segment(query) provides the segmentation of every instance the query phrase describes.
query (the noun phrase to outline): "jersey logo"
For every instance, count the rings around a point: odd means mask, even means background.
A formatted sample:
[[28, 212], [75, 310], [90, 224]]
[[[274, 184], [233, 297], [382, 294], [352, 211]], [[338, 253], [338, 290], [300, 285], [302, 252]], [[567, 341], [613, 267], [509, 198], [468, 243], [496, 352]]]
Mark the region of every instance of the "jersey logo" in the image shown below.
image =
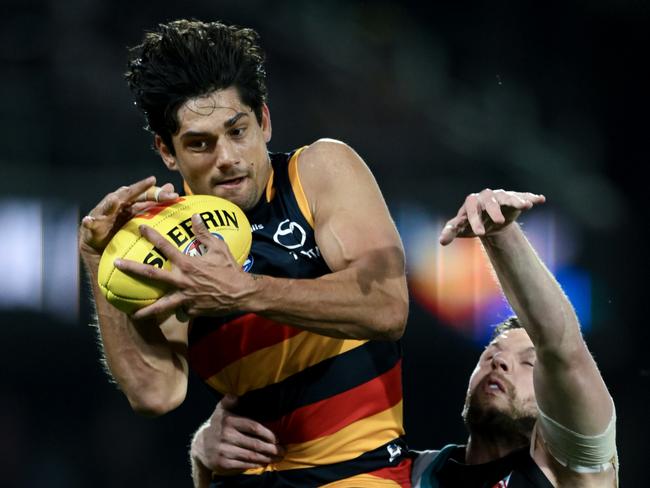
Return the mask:
[[306, 231], [297, 223], [286, 219], [280, 223], [272, 239], [278, 244], [288, 249], [296, 249], [302, 247], [306, 240]]
[[401, 455], [402, 451], [402, 449], [399, 445], [395, 444], [390, 444], [386, 447], [390, 457], [388, 462], [393, 462], [397, 457]]

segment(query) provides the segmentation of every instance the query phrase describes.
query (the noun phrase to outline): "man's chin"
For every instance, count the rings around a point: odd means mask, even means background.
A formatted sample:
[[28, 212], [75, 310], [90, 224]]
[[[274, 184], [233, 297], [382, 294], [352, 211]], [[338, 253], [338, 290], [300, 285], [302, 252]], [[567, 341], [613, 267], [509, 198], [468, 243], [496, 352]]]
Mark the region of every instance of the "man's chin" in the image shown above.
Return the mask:
[[535, 413], [520, 411], [514, 408], [506, 396], [494, 395], [480, 395], [471, 399], [470, 407], [464, 410], [463, 417], [466, 425], [470, 433], [479, 433], [492, 436], [518, 437], [522, 436], [529, 438], [536, 420]]
[[523, 416], [515, 415], [506, 409], [494, 406], [491, 406], [479, 412], [469, 412], [465, 419], [466, 425], [471, 434], [480, 434], [491, 437], [516, 438], [530, 438], [536, 419], [534, 416]]

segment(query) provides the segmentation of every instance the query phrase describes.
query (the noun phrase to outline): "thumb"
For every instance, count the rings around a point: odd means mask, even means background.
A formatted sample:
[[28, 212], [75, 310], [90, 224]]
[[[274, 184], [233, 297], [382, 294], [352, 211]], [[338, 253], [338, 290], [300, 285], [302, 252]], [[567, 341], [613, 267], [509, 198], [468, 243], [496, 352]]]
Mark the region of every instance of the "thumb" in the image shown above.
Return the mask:
[[220, 402], [222, 408], [227, 411], [232, 411], [237, 405], [239, 400], [237, 396], [230, 394], [226, 394], [222, 399]]

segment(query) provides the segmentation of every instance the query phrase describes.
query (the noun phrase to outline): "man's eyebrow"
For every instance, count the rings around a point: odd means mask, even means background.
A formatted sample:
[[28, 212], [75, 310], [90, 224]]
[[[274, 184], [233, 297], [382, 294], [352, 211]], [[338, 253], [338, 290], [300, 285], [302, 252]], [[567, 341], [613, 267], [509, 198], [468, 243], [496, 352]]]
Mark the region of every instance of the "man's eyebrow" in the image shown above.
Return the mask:
[[224, 123], [224, 127], [229, 128], [236, 124], [239, 119], [244, 116], [248, 116], [250, 114], [243, 112], [239, 112], [231, 118], [225, 121]]
[[520, 352], [520, 356], [521, 354], [522, 356], [530, 353], [536, 353], [536, 350], [534, 346], [531, 346]]
[[192, 137], [207, 137], [212, 135], [208, 132], [202, 131], [193, 131], [189, 130], [181, 135], [179, 139], [184, 139]]
[[490, 347], [494, 347], [500, 350], [504, 349], [503, 348], [500, 343], [496, 340], [488, 344], [488, 346], [486, 346], [486, 349]]

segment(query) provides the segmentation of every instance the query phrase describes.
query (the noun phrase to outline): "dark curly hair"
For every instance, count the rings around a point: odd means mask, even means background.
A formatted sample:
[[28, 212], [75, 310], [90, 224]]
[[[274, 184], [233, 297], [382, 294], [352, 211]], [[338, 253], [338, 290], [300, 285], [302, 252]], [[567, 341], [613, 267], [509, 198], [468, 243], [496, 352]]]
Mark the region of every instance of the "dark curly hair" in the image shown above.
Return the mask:
[[182, 19], [159, 25], [156, 31], [146, 33], [142, 44], [129, 49], [128, 67], [125, 76], [137, 105], [146, 117], [148, 130], [160, 136], [173, 155], [172, 135], [180, 129], [177, 115], [178, 109], [189, 99], [205, 95], [217, 90], [235, 87], [242, 102], [253, 110], [259, 123], [262, 119], [262, 108], [267, 99], [266, 76], [264, 65], [264, 54], [258, 43], [259, 35], [252, 29], [226, 25], [220, 22], [205, 22]]

